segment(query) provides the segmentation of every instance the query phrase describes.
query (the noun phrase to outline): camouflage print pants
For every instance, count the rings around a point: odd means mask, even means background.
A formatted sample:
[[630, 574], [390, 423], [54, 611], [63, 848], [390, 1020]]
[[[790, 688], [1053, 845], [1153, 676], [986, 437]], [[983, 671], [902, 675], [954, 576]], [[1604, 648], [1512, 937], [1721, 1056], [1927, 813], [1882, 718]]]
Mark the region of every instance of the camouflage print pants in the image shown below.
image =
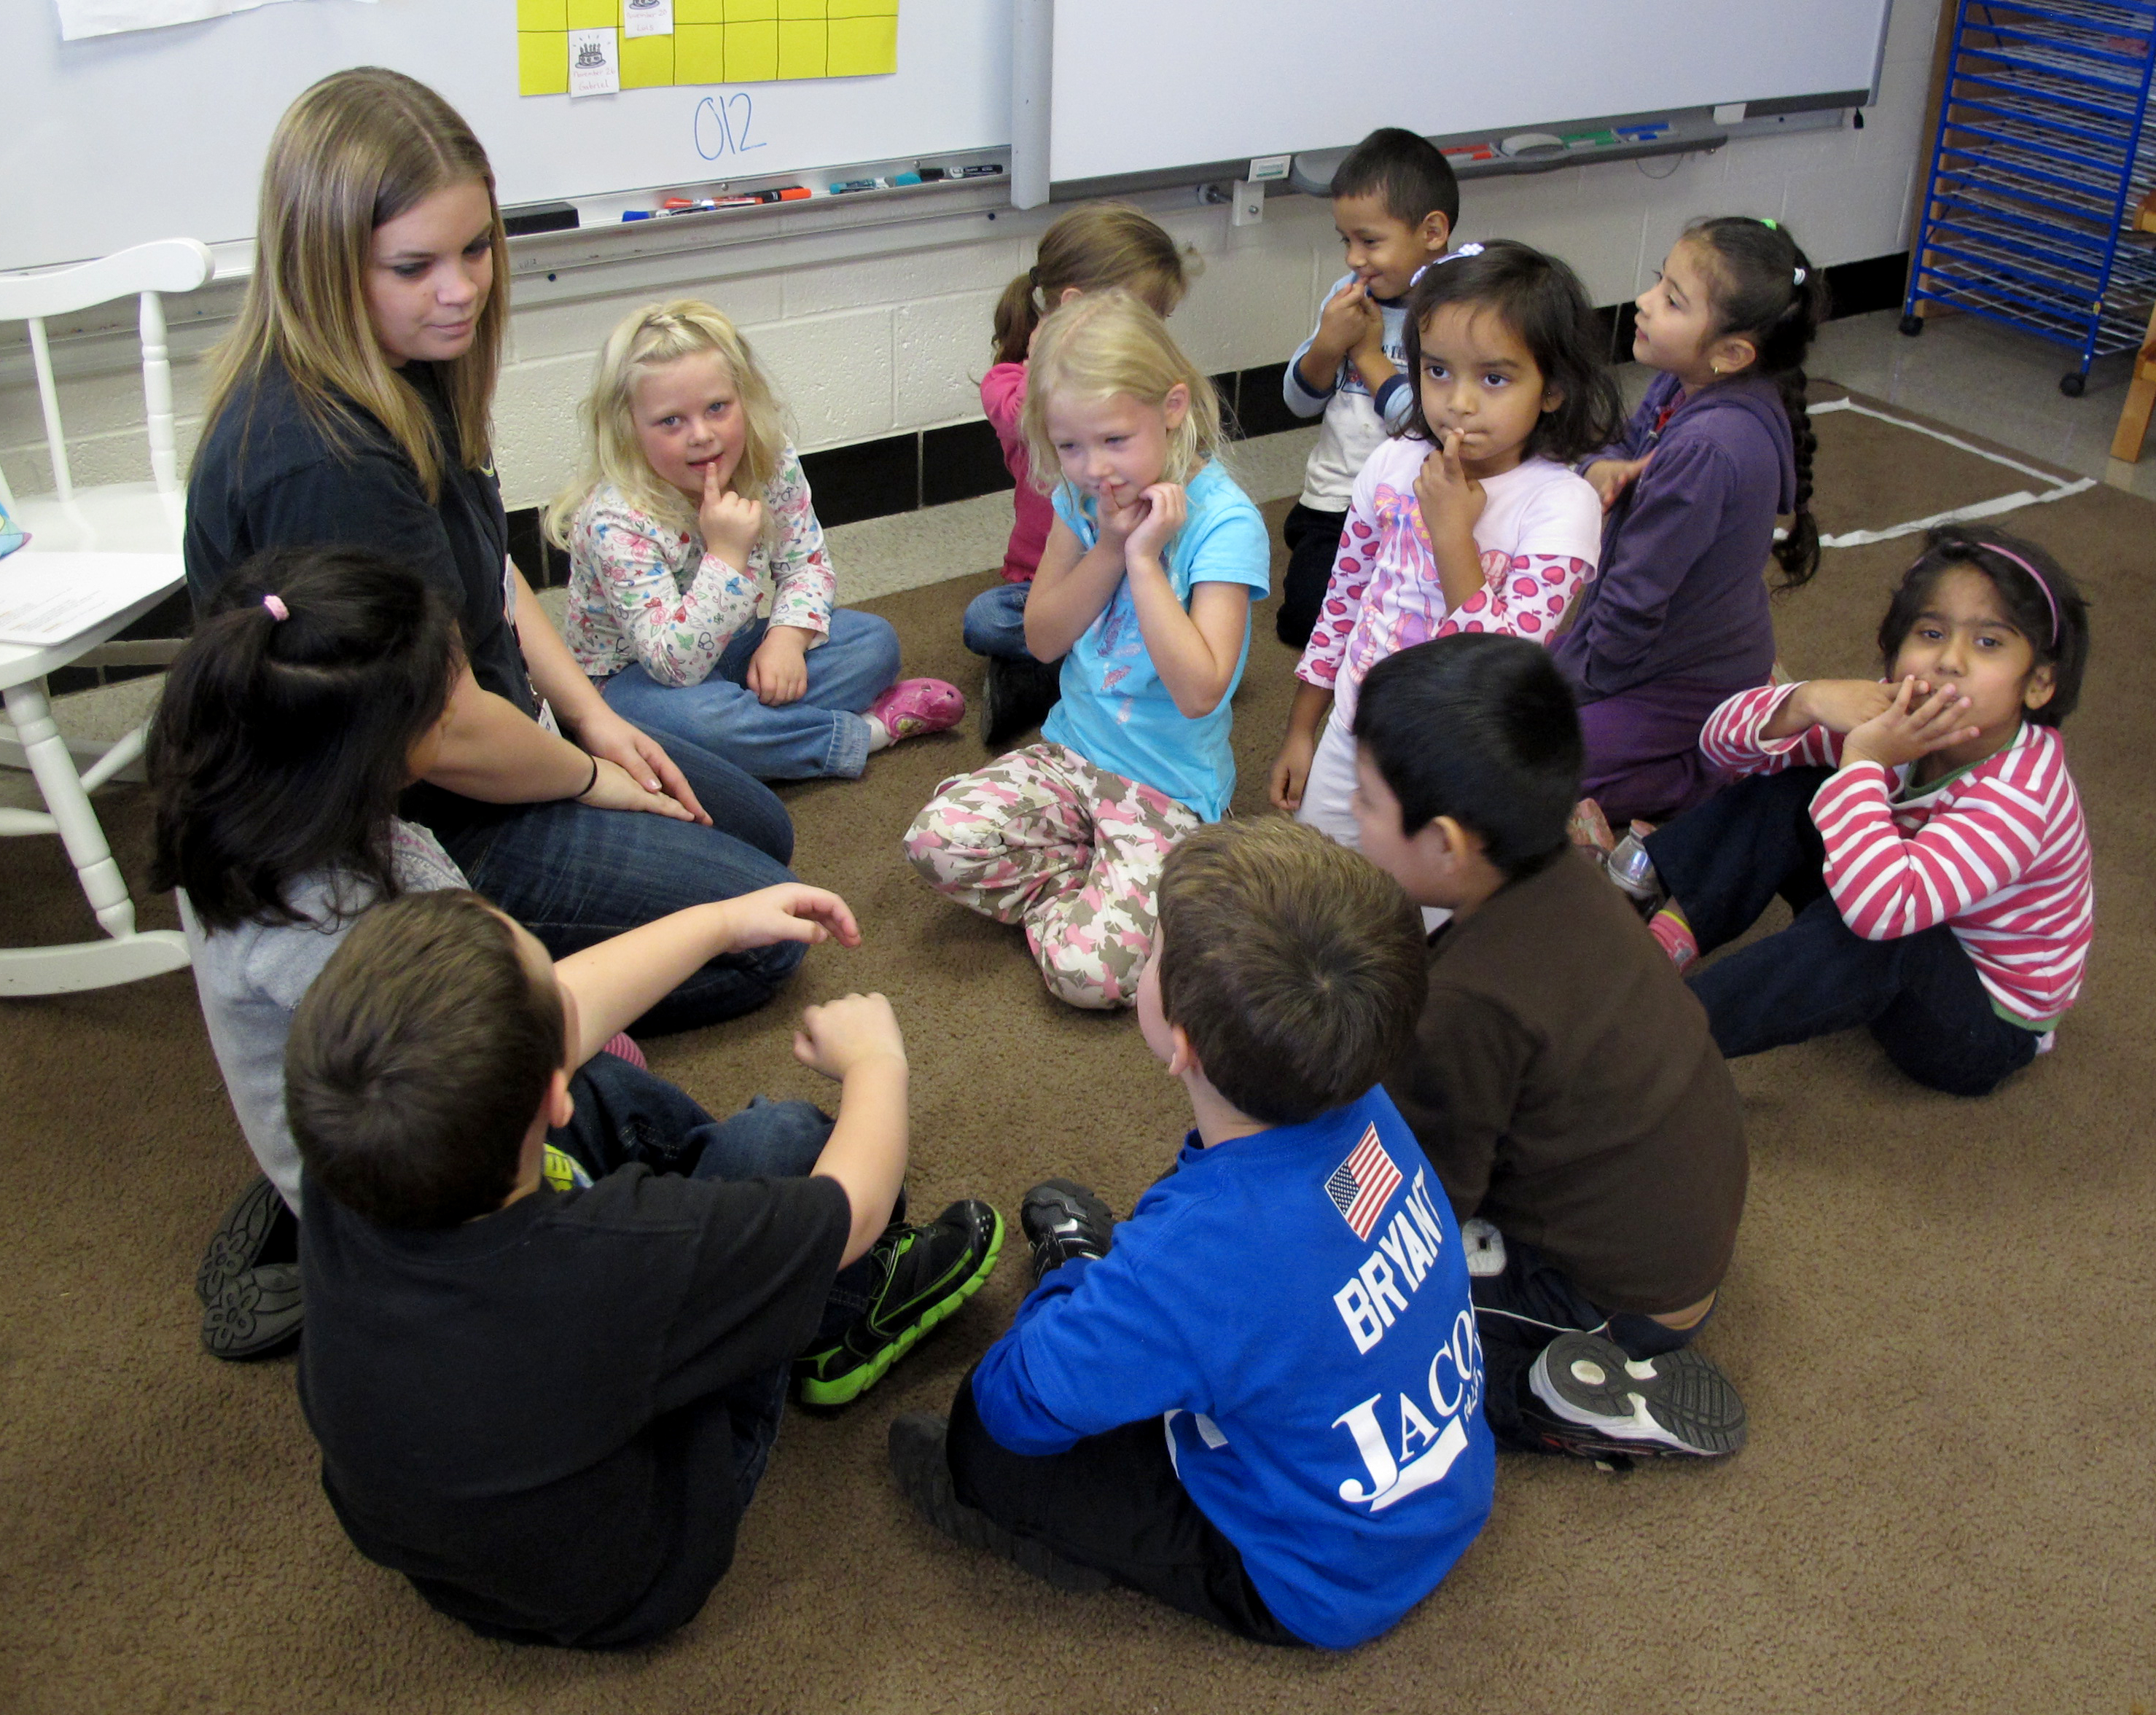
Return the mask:
[[907, 859], [934, 887], [998, 922], [1024, 924], [1028, 942], [1052, 994], [1076, 1007], [1106, 1009], [1133, 1006], [1155, 927], [1155, 891], [1166, 855], [1182, 837], [1202, 824], [1194, 811], [1153, 788], [1095, 767], [1065, 746], [1040, 742], [1004, 756], [978, 771], [944, 781], [905, 839]]

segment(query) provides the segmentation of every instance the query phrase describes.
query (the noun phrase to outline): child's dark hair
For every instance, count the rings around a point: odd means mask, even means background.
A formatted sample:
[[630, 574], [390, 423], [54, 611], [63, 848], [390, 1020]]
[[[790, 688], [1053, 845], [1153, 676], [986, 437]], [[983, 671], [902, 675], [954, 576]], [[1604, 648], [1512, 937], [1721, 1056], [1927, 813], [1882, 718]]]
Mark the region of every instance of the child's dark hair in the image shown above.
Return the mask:
[[220, 587], [167, 674], [148, 743], [148, 770], [156, 799], [151, 883], [157, 889], [184, 888], [198, 919], [213, 932], [248, 922], [288, 923], [302, 920], [286, 896], [291, 884], [310, 873], [334, 873], [340, 900], [393, 896], [392, 824], [412, 747], [443, 715], [463, 658], [456, 623], [444, 599], [416, 572], [359, 548], [312, 547], [268, 551], [235, 569]]
[[379, 1225], [407, 1229], [448, 1229], [498, 1208], [516, 1184], [524, 1141], [554, 1073], [565, 1064], [564, 1011], [557, 984], [534, 979], [508, 922], [475, 894], [459, 889], [413, 892], [362, 912], [295, 1009], [285, 1049], [287, 1117], [311, 1180], [341, 1204]]
[[1308, 827], [1281, 818], [1213, 824], [1189, 834], [1167, 857], [1158, 892], [1162, 953], [1158, 980], [1163, 1016], [1185, 1031], [1209, 1080], [1240, 1112], [1273, 1124], [1298, 1124], [1355, 1101], [1385, 1075], [1410, 1042], [1428, 985], [1420, 918], [1395, 881], [1371, 863]]
[[1178, 249], [1173, 238], [1152, 219], [1127, 203], [1100, 202], [1082, 203], [1058, 218], [1041, 235], [1034, 266], [1006, 285], [993, 313], [992, 343], [996, 363], [1025, 362], [1035, 327], [1060, 304], [1064, 290], [1075, 288], [1081, 294], [1118, 288], [1127, 290], [1165, 319], [1176, 309], [1199, 269], [1195, 251]]
[[1758, 355], [1753, 370], [1778, 383], [1791, 427], [1796, 480], [1794, 512], [1788, 534], [1773, 549], [1786, 588], [1799, 588], [1816, 573], [1820, 557], [1819, 531], [1811, 509], [1813, 457], [1817, 442], [1807, 411], [1807, 380], [1803, 366], [1818, 328], [1829, 315], [1830, 300], [1823, 271], [1815, 266], [1787, 231], [1776, 222], [1743, 217], [1722, 217], [1702, 221], [1687, 228], [1684, 241], [1697, 244], [1705, 259], [1716, 338], [1736, 334], [1753, 342]]
[[1353, 734], [1401, 806], [1403, 834], [1410, 838], [1438, 817], [1449, 816], [1483, 840], [1485, 856], [1510, 878], [1533, 872], [1562, 853], [1568, 845], [1567, 823], [1579, 794], [1584, 745], [1571, 693], [1544, 647], [1523, 639], [1496, 634], [1462, 633], [1409, 647], [1377, 664], [1363, 682]]
[[1928, 532], [1923, 552], [1905, 573], [1881, 621], [1876, 641], [1888, 671], [1939, 581], [1950, 570], [1967, 567], [1992, 583], [2013, 625], [2031, 645], [2035, 665], [2053, 668], [2053, 694], [2042, 706], [2024, 711], [2030, 722], [2057, 727], [2076, 710], [2085, 674], [2089, 642], [2086, 601], [2068, 574], [2047, 552], [2028, 540], [1994, 530], [1944, 525]]
[[1457, 178], [1441, 151], [1426, 139], [1402, 127], [1384, 127], [1373, 131], [1345, 155], [1327, 187], [1331, 198], [1375, 194], [1390, 216], [1411, 228], [1419, 227], [1431, 212], [1443, 213], [1450, 228], [1459, 221], [1460, 198]]
[[1409, 298], [1404, 330], [1410, 408], [1402, 434], [1435, 444], [1437, 438], [1424, 417], [1421, 398], [1422, 328], [1440, 308], [1457, 303], [1492, 311], [1529, 351], [1548, 388], [1561, 395], [1558, 406], [1540, 416], [1522, 454], [1570, 463], [1611, 443], [1624, 420], [1623, 399], [1606, 357], [1607, 338], [1578, 278], [1567, 264], [1520, 242], [1501, 240], [1461, 249], [1424, 268]]

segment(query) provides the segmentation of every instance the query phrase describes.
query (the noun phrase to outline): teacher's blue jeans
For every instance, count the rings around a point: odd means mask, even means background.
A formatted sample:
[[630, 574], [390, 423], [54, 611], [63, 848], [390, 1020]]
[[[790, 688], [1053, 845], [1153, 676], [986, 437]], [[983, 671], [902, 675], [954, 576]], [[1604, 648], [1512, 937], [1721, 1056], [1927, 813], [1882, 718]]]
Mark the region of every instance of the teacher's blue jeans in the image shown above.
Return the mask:
[[893, 626], [878, 616], [839, 608], [831, 612], [829, 640], [806, 652], [807, 689], [793, 703], [767, 707], [745, 684], [749, 666], [769, 627], [761, 618], [733, 636], [706, 679], [695, 685], [670, 686], [654, 679], [641, 666], [633, 664], [600, 685], [605, 701], [624, 716], [665, 742], [678, 736], [719, 754], [759, 779], [859, 777], [865, 766], [870, 732], [861, 713], [899, 676], [900, 645]]
[[982, 593], [968, 603], [963, 619], [963, 639], [967, 649], [978, 655], [1014, 660], [1033, 660], [1025, 641], [1024, 615], [1031, 583], [1004, 583]]
[[[768, 788], [708, 751], [669, 735], [660, 739], [713, 821], [712, 828], [642, 812], [606, 810], [571, 802], [499, 807], [452, 799], [459, 814], [437, 820], [433, 829], [475, 890], [530, 930], [557, 959], [683, 908], [792, 881], [793, 829], [785, 810]], [[696, 1028], [752, 1011], [772, 999], [800, 962], [805, 946], [792, 942], [713, 959], [691, 974], [639, 1020], [638, 1030], [654, 1035]]]

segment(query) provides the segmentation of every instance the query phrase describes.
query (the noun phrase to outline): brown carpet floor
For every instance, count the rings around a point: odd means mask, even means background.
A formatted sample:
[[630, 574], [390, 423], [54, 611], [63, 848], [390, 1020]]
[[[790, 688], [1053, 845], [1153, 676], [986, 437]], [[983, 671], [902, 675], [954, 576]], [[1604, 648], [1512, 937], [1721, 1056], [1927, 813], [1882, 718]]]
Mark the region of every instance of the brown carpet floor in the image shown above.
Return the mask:
[[[478, 1641], [348, 1548], [321, 1495], [288, 1362], [234, 1367], [198, 1352], [191, 1278], [203, 1240], [249, 1166], [183, 973], [105, 993], [0, 1004], [0, 1238], [12, 1286], [0, 1310], [0, 1708], [28, 1712], [1304, 1710], [1512, 1712], [1622, 1707], [1711, 1711], [2128, 1710], [2156, 1702], [2156, 1503], [2147, 1420], [2156, 1368], [2156, 1168], [2144, 1144], [2156, 1091], [2150, 661], [2156, 635], [2149, 505], [2103, 488], [2013, 517], [2079, 575], [2093, 599], [2096, 665], [2068, 742], [2097, 849], [2098, 936], [2088, 987], [2055, 1053], [1980, 1104], [1912, 1088], [1857, 1034], [1739, 1063], [1754, 1156], [1750, 1204], [1721, 1315], [1702, 1341], [1748, 1399], [1752, 1445], [1730, 1463], [1612, 1476], [1575, 1462], [1506, 1458], [1492, 1522], [1446, 1584], [1391, 1635], [1342, 1659], [1260, 1651], [1123, 1593], [1070, 1599], [932, 1535], [900, 1502], [883, 1466], [885, 1426], [899, 1409], [941, 1406], [1021, 1296], [1024, 1249], [1014, 1244], [983, 1295], [855, 1409], [832, 1420], [791, 1415], [728, 1578], [697, 1623], [661, 1648], [603, 1658]], [[787, 1050], [797, 1006], [855, 988], [893, 996], [914, 1055], [916, 1206], [978, 1193], [1014, 1216], [1024, 1187], [1052, 1171], [1089, 1179], [1121, 1209], [1160, 1170], [1186, 1122], [1178, 1090], [1147, 1056], [1132, 1020], [1066, 1011], [1045, 997], [1018, 938], [933, 896], [898, 858], [901, 831], [942, 778], [983, 759], [971, 734], [921, 742], [875, 759], [865, 782], [793, 788], [802, 874], [844, 891], [868, 931], [862, 950], [818, 949], [786, 1003], [734, 1025], [652, 1045], [653, 1064], [722, 1112], [755, 1092], [819, 1094]], [[1846, 413], [1820, 420], [1820, 506], [1827, 530], [1876, 527], [2028, 485], [2025, 476]], [[1794, 673], [1864, 674], [1884, 593], [1912, 550], [1907, 541], [1832, 554], [1815, 585], [1779, 608], [1782, 655]], [[0, 943], [94, 933], [51, 841], [8, 847]], [[1290, 683], [1268, 611], [1260, 614], [1236, 718], [1243, 814], [1257, 813]], [[957, 632], [971, 579], [878, 602], [906, 637], [909, 670], [978, 683]], [[107, 799], [116, 845], [140, 854], [143, 805], [124, 790]]]

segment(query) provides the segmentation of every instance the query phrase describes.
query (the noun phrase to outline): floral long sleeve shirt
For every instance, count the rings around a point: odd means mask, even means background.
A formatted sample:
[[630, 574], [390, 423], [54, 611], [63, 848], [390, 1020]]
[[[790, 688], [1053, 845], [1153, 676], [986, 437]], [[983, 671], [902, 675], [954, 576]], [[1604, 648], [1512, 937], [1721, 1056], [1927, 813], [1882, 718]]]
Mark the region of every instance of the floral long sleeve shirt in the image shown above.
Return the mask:
[[740, 570], [706, 550], [698, 532], [681, 531], [635, 506], [609, 484], [594, 490], [577, 512], [570, 531], [571, 574], [564, 634], [585, 674], [601, 680], [636, 664], [661, 684], [678, 687], [701, 683], [735, 634], [755, 619], [765, 588], [771, 591], [770, 623], [813, 632], [812, 649], [827, 638], [836, 581], [798, 458], [790, 444], [762, 498], [770, 521]]

